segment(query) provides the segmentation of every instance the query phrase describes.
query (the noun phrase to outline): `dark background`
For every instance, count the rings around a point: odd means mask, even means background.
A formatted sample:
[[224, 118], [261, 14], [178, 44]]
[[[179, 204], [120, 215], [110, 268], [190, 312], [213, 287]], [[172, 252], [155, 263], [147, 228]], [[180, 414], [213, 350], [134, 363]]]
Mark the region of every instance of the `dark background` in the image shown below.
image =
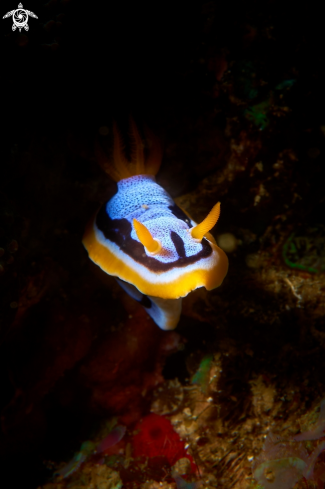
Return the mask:
[[[272, 247], [294, 227], [309, 222], [324, 223], [324, 136], [322, 127], [325, 123], [324, 32], [322, 11], [319, 4], [282, 1], [203, 1], [187, 2], [155, 1], [150, 3], [53, 1], [47, 3], [25, 0], [22, 5], [36, 14], [39, 19], [29, 18], [29, 32], [11, 32], [12, 19], [1, 19], [1, 171], [0, 175], [2, 216], [0, 244], [6, 253], [12, 239], [18, 239], [20, 254], [12, 275], [8, 256], [4, 255], [1, 291], [1, 405], [3, 425], [1, 454], [9, 475], [15, 473], [14, 487], [35, 488], [46, 480], [48, 472], [42, 464], [43, 454], [60, 460], [60, 439], [64, 445], [64, 433], [71, 422], [76, 437], [79, 413], [54, 412], [57, 400], [48, 396], [57, 380], [55, 375], [40, 395], [31, 393], [33, 407], [46, 400], [34, 417], [44, 416], [49, 426], [29, 451], [29, 439], [33, 439], [34, 425], [26, 421], [26, 407], [19, 408], [21, 392], [33, 385], [33, 368], [27, 371], [31, 377], [19, 383], [26, 366], [30, 365], [36, 351], [43, 348], [40, 338], [43, 324], [55, 324], [56, 296], [61, 289], [76, 291], [69, 309], [72, 319], [79, 314], [78, 306], [88, 292], [78, 291], [76, 282], [83, 283], [87, 260], [78, 244], [88, 218], [109, 193], [110, 182], [93, 163], [93, 141], [100, 127], [111, 125], [113, 118], [126, 127], [129, 113], [141, 124], [145, 122], [165, 140], [166, 153], [158, 180], [176, 197], [195, 190], [203, 179], [227, 164], [232, 141], [249, 140], [252, 148], [245, 163], [247, 171], [223, 188], [225, 211], [218, 230], [235, 232], [239, 226], [249, 229], [258, 238], [247, 246], [246, 253], [257, 251], [272, 219], [283, 212], [283, 206], [288, 204], [288, 229], [275, 232]], [[52, 276], [49, 294], [40, 308], [21, 320], [18, 333], [10, 333], [17, 312], [9, 305], [18, 300], [26, 284], [43, 269], [52, 273], [57, 266], [66, 271]], [[286, 162], [284, 176], [268, 188], [270, 196], [261, 207], [254, 207], [252, 199], [260, 181], [253, 185], [249, 172], [261, 158], [269, 171], [278, 154], [288, 147], [297, 155], [297, 163]], [[268, 123], [254, 123], [245, 110], [269, 98], [275, 106], [290, 107], [283, 117], [267, 113]], [[286, 335], [273, 345], [273, 356], [292, 334], [299, 344], [294, 328], [303, 319], [291, 317]], [[55, 227], [68, 229], [66, 241], [56, 241], [48, 231]], [[240, 255], [234, 258], [232, 284], [241, 278]], [[1, 15], [17, 7], [14, 1], [1, 2]], [[277, 92], [275, 87], [285, 80], [294, 80], [290, 89]], [[323, 366], [320, 362], [311, 377], [321, 384]], [[181, 378], [185, 367], [176, 361], [173, 367]], [[289, 207], [294, 191], [302, 197], [296, 205]], [[66, 370], [72, 369], [86, 353], [79, 353]], [[106, 308], [104, 299], [96, 295], [100, 310]], [[263, 298], [272, 310], [276, 308], [271, 297]], [[30, 269], [33, 260], [40, 264], [37, 273]], [[79, 181], [84, 191], [75, 190], [74, 182]], [[7, 409], [13, 405], [12, 423]], [[282, 264], [279, 249], [275, 259]], [[36, 329], [30, 337], [31, 324]], [[214, 203], [207, 200], [208, 209]], [[51, 314], [45, 301], [51, 304]]]
[[[258, 2], [98, 2], [77, 4], [69, 1], [31, 2], [27, 8], [36, 13], [38, 19], [29, 18], [29, 33], [11, 33], [12, 19], [1, 19], [1, 52], [2, 66], [1, 81], [3, 97], [3, 120], [9, 134], [17, 133], [17, 129], [38, 124], [42, 127], [52, 124], [63, 129], [66, 125], [79, 123], [83, 127], [87, 124], [95, 126], [110, 115], [133, 111], [146, 118], [159, 119], [177, 114], [194, 114], [204, 110], [214, 77], [201, 60], [216, 52], [226, 51], [231, 62], [245, 58], [253, 59], [257, 63], [258, 73], [271, 84], [290, 74], [293, 67], [299, 74], [299, 86], [295, 101], [301, 109], [297, 115], [305, 124], [317, 123], [322, 113], [323, 104], [322, 89], [324, 32], [319, 8], [313, 2], [299, 6], [293, 2], [268, 1], [262, 5]], [[4, 1], [1, 6], [4, 13], [15, 8], [9, 1]]]

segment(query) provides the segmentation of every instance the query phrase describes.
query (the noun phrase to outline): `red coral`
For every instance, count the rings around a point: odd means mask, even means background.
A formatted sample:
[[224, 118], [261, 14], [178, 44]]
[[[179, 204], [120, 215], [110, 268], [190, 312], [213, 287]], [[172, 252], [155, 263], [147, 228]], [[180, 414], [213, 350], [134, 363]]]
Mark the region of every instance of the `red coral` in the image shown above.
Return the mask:
[[170, 465], [173, 466], [180, 458], [186, 458], [190, 459], [192, 471], [196, 472], [196, 466], [191, 456], [187, 453], [183, 442], [173, 428], [169, 420], [162, 416], [152, 413], [145, 417], [137, 424], [135, 429], [139, 432], [133, 436], [133, 457], [146, 457], [150, 458], [161, 457], [165, 457]]

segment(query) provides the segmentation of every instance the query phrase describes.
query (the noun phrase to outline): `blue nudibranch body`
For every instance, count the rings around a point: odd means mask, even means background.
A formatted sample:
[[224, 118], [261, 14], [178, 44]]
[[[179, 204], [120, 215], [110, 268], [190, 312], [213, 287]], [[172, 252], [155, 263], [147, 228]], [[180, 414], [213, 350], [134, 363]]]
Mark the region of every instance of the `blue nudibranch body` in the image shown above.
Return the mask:
[[208, 291], [219, 286], [227, 273], [228, 260], [225, 254], [216, 244], [213, 238], [208, 232], [219, 217], [220, 205], [215, 207], [204, 221], [197, 226], [195, 222], [177, 206], [171, 197], [155, 180], [154, 174], [158, 171], [160, 162], [157, 162], [157, 151], [152, 151], [145, 163], [142, 141], [132, 120], [131, 124], [135, 149], [130, 163], [125, 159], [119, 135], [114, 125], [114, 162], [112, 166], [105, 161], [102, 154], [98, 152], [100, 163], [117, 182], [118, 192], [106, 203], [100, 209], [85, 231], [83, 242], [91, 260], [107, 273], [116, 277], [125, 291], [142, 305], [159, 327], [166, 330], [176, 328], [181, 312], [181, 302], [183, 297], [196, 288], [205, 286]]

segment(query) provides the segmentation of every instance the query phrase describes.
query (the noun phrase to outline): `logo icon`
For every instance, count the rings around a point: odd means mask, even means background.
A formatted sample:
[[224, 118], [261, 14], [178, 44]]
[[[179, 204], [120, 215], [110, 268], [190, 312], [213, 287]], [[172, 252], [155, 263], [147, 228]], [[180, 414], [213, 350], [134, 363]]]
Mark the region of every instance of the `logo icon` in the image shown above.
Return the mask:
[[7, 18], [11, 16], [12, 16], [13, 21], [12, 30], [14, 31], [18, 28], [20, 33], [22, 28], [24, 28], [27, 32], [29, 29], [28, 22], [28, 18], [29, 16], [37, 19], [39, 18], [32, 12], [28, 10], [22, 9], [23, 5], [19, 2], [18, 8], [9, 12], [6, 13], [3, 17], [3, 18]]

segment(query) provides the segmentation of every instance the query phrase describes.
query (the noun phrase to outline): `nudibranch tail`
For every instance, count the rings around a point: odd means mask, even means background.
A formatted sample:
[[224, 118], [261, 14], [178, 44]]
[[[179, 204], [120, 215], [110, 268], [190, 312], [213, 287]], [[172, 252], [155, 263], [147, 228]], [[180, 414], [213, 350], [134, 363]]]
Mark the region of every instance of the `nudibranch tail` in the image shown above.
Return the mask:
[[218, 220], [220, 215], [220, 202], [218, 202], [212, 209], [208, 215], [202, 222], [191, 229], [191, 235], [193, 238], [201, 241], [205, 235], [207, 233], [214, 227]]
[[135, 219], [133, 219], [133, 225], [135, 229], [137, 236], [139, 240], [146, 249], [151, 255], [157, 254], [161, 249], [162, 248], [161, 244], [159, 240], [153, 238], [150, 232], [143, 223], [142, 223]]

